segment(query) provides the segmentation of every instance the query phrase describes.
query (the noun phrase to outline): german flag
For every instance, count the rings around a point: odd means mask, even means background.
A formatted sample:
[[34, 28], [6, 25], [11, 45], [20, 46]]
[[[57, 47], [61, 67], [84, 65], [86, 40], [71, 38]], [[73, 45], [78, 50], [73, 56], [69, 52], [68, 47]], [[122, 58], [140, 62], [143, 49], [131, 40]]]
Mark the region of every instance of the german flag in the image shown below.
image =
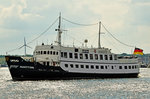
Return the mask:
[[134, 53], [132, 54], [136, 54], [143, 55], [143, 50], [139, 48], [135, 48]]

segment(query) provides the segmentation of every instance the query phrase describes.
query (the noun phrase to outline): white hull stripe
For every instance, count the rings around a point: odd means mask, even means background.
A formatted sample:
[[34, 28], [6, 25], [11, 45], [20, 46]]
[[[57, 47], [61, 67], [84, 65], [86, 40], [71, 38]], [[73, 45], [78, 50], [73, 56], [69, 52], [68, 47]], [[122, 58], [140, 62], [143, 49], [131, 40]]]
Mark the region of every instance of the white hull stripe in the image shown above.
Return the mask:
[[98, 62], [86, 62], [74, 61], [69, 61], [61, 60], [61, 62], [66, 62], [70, 63], [68, 62], [77, 63], [83, 63], [96, 64], [139, 64], [137, 63], [110, 63]]

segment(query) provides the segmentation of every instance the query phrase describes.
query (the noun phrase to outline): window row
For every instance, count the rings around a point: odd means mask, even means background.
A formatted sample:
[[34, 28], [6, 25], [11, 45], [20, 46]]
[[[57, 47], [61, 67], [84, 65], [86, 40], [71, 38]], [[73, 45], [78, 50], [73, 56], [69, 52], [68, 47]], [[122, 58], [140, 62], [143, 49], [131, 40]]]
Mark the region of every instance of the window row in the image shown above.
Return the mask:
[[[95, 54], [81, 53], [73, 53], [61, 52], [61, 57], [65, 58], [69, 58], [80, 59], [86, 59], [95, 60], [93, 59], [98, 60], [117, 60], [117, 56], [115, 55], [109, 55]], [[114, 57], [113, 58], [113, 56], [114, 56]]]
[[58, 55], [58, 52], [56, 51], [36, 51], [36, 55], [41, 55], [45, 54], [52, 55]]
[[[100, 65], [102, 66], [96, 65], [80, 65], [76, 64], [75, 65], [73, 64], [72, 64], [68, 65], [70, 64], [65, 64], [65, 67], [68, 68], [68, 67], [75, 68], [80, 68], [93, 69], [106, 69], [110, 68], [113, 69], [117, 67], [115, 66], [106, 66]], [[137, 69], [138, 68], [137, 65], [132, 65], [134, 66], [119, 66], [119, 69]]]

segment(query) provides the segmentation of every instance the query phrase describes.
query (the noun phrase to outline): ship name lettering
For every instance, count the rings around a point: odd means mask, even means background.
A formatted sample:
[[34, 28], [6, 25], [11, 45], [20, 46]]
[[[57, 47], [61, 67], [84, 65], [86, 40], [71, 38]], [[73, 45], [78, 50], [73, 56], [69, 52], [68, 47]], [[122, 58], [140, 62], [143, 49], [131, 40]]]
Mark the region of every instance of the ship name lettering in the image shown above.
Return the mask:
[[33, 69], [35, 68], [31, 66], [20, 66], [20, 68], [24, 68]]
[[11, 65], [10, 68], [17, 68], [19, 66], [17, 65]]
[[14, 59], [9, 61], [13, 62], [19, 62], [19, 60], [18, 60], [17, 60]]

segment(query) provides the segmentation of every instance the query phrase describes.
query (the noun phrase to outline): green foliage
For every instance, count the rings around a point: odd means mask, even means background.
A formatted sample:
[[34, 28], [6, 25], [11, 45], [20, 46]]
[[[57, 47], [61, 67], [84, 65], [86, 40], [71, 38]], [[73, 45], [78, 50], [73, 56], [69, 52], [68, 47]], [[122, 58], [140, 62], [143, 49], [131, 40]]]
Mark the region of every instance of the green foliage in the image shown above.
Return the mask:
[[0, 56], [0, 64], [6, 64], [5, 57], [6, 56]]

